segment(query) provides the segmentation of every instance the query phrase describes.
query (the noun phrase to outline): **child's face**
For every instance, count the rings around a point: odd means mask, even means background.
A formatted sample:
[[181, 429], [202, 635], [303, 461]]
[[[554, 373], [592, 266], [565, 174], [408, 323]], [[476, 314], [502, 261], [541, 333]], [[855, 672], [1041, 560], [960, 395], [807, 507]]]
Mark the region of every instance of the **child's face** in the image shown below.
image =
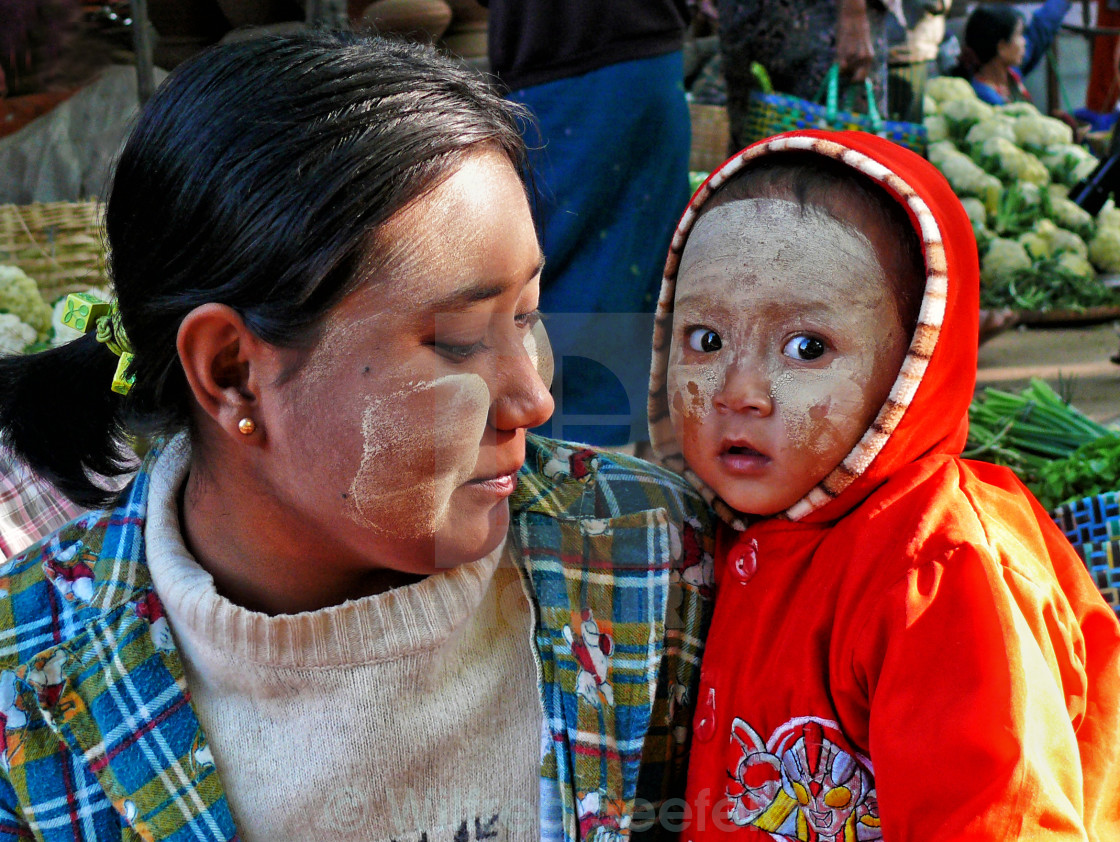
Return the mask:
[[[841, 462], [863, 435], [886, 400], [906, 352], [908, 341], [884, 270], [870, 239], [815, 207], [779, 199], [747, 199], [715, 207], [701, 216], [686, 245], [678, 275], [667, 387], [672, 423], [689, 466], [735, 510], [768, 516], [785, 510], [800, 499]], [[890, 243], [885, 231], [870, 231], [876, 243]]]

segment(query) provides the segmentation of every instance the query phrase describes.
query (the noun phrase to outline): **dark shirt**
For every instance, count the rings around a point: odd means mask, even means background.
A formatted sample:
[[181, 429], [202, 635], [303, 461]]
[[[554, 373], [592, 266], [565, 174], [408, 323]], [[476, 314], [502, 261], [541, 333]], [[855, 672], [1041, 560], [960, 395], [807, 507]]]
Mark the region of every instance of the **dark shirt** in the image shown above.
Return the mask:
[[489, 8], [489, 57], [491, 69], [511, 91], [582, 74], [611, 64], [662, 55], [680, 49], [689, 16], [686, 0], [483, 0], [479, 1]]

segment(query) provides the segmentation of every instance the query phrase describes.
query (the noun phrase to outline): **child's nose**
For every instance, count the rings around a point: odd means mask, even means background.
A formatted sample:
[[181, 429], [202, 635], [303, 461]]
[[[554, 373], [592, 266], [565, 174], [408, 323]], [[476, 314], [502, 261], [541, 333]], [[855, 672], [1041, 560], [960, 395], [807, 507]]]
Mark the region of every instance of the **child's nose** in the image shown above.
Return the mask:
[[713, 406], [717, 411], [732, 412], [754, 412], [761, 416], [768, 416], [773, 410], [773, 405], [769, 377], [755, 368], [749, 366], [737, 365], [728, 368], [722, 386], [713, 399]]

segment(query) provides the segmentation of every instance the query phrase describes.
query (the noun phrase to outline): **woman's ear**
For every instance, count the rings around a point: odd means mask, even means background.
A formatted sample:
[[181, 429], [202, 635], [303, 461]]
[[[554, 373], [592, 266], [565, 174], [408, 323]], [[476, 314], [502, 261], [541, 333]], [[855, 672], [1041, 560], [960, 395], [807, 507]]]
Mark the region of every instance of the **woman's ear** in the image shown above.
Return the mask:
[[263, 435], [260, 423], [254, 416], [259, 407], [260, 390], [263, 385], [273, 381], [272, 372], [275, 362], [271, 347], [253, 334], [236, 311], [226, 305], [209, 303], [192, 310], [182, 321], [177, 334], [177, 351], [190, 388], [201, 412], [235, 439], [260, 441]]

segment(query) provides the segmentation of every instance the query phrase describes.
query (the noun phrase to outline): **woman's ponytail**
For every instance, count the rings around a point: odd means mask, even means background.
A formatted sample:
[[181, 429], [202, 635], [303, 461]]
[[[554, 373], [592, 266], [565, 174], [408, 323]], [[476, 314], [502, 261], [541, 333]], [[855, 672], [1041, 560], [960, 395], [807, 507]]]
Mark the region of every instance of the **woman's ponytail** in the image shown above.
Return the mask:
[[93, 477], [112, 478], [130, 470], [123, 419], [125, 398], [110, 390], [118, 358], [92, 335], [85, 335], [58, 347], [33, 354], [0, 358], [0, 432], [6, 445], [34, 471], [72, 501], [87, 507], [103, 506], [116, 496], [116, 491], [99, 486]]

